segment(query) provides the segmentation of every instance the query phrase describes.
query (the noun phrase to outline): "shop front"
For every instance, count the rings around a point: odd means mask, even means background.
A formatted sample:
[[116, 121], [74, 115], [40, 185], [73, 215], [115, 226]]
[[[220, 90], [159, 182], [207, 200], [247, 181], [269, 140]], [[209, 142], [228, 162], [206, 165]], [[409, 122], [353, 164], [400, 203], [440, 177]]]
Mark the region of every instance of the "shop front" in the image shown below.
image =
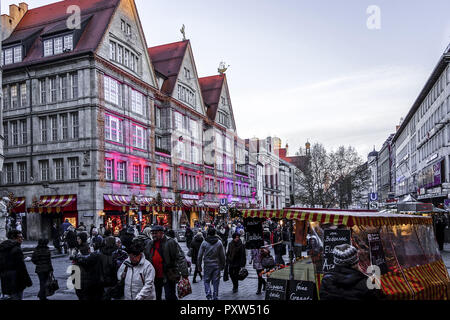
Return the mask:
[[154, 223], [165, 227], [170, 229], [173, 228], [173, 210], [176, 210], [174, 206], [175, 202], [171, 199], [163, 199], [162, 202], [162, 206], [157, 206], [153, 208], [153, 211], [155, 219]]
[[205, 213], [203, 217], [203, 221], [201, 221], [207, 223], [212, 223], [215, 219], [217, 215], [218, 217], [220, 204], [219, 202], [211, 202], [205, 201], [204, 204], [204, 211]]
[[114, 236], [117, 236], [122, 229], [127, 225], [128, 221], [128, 213], [130, 209], [130, 200], [128, 196], [118, 195], [104, 195], [104, 209], [102, 214], [103, 218], [103, 223], [106, 230], [110, 230]]
[[20, 227], [22, 228], [22, 232], [25, 238], [27, 237], [27, 229], [26, 214], [25, 197], [16, 197], [11, 200], [10, 206], [9, 204], [10, 210], [10, 212], [9, 212], [11, 220], [10, 225], [9, 227], [13, 227], [12, 224], [16, 224], [15, 228]]
[[139, 200], [139, 211], [136, 218], [138, 222], [137, 224], [140, 226], [140, 230], [142, 233], [142, 231], [147, 225], [151, 225], [153, 222], [153, 209], [152, 205], [154, 204], [154, 199], [150, 197], [140, 197]]
[[418, 178], [418, 200], [424, 202], [431, 203], [437, 207], [444, 207], [444, 199], [448, 199], [448, 190], [443, 188], [445, 176], [445, 163], [444, 159], [440, 159], [439, 161], [425, 168], [419, 173]]
[[59, 227], [67, 219], [74, 227], [78, 227], [79, 219], [78, 220], [77, 201], [77, 195], [58, 195], [56, 196], [41, 196], [36, 205], [28, 210], [31, 213], [39, 213], [41, 216], [41, 237], [46, 237], [51, 240], [51, 228], [54, 223]]

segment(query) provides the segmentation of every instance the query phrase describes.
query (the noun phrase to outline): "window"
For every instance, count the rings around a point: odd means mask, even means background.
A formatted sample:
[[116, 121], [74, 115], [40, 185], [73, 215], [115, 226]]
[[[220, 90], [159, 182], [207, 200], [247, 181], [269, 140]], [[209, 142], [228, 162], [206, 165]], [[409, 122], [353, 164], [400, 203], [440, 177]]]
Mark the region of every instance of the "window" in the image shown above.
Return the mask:
[[20, 91], [21, 101], [21, 105], [22, 107], [26, 107], [27, 105], [27, 85], [24, 83], [20, 85]]
[[75, 113], [71, 113], [72, 132], [72, 138], [75, 139], [79, 138], [79, 123], [78, 112], [73, 112]]
[[144, 97], [140, 92], [133, 90], [132, 91], [132, 111], [141, 115], [145, 114], [144, 113], [143, 103]]
[[105, 101], [118, 105], [119, 103], [119, 82], [107, 76], [104, 76], [104, 95]]
[[141, 181], [140, 165], [134, 165], [133, 163], [132, 170], [133, 183], [140, 183]]
[[56, 78], [56, 77], [53, 77], [49, 79], [50, 89], [50, 102], [56, 102], [57, 98]]
[[130, 69], [135, 70], [135, 57], [134, 53], [130, 53]]
[[47, 118], [45, 117], [41, 117], [40, 119], [39, 117], [40, 131], [41, 142], [46, 142], [48, 141], [47, 132]]
[[198, 123], [195, 120], [191, 119], [190, 127], [191, 135], [194, 139], [198, 139], [199, 137]]
[[171, 180], [170, 179], [170, 170], [166, 170], [165, 172], [164, 170], [164, 176], [165, 174], [164, 181], [164, 185], [165, 187], [169, 187], [170, 185]]
[[68, 116], [67, 114], [64, 114], [60, 115], [60, 116], [62, 132], [62, 138], [63, 140], [67, 140], [69, 138], [68, 125]]
[[39, 161], [40, 181], [49, 181], [49, 161], [47, 160], [46, 160]]
[[12, 108], [18, 108], [18, 100], [17, 85], [12, 85], [11, 88], [11, 98]]
[[127, 35], [131, 35], [131, 26], [128, 24], [127, 23], [127, 27], [126, 31]]
[[178, 112], [174, 112], [175, 118], [174, 124], [175, 130], [177, 130], [182, 131], [183, 125], [183, 118], [182, 114]]
[[156, 148], [161, 149], [162, 149], [162, 137], [158, 136], [156, 136]]
[[150, 181], [151, 173], [150, 174], [151, 167], [147, 166], [145, 166], [144, 169], [144, 184], [149, 185], [150, 185]]
[[6, 177], [5, 182], [7, 184], [13, 184], [14, 182], [14, 171], [13, 164], [11, 163], [9, 164], [4, 164], [4, 169], [6, 173]]
[[176, 144], [176, 150], [177, 152], [176, 157], [181, 160], [185, 160], [185, 147], [183, 142], [179, 141], [177, 141]]
[[44, 57], [53, 55], [53, 41], [51, 40], [45, 40], [44, 43]]
[[114, 179], [113, 174], [113, 160], [109, 159], [105, 159], [105, 179], [108, 180], [112, 180]]
[[155, 125], [157, 128], [161, 128], [161, 109], [157, 107], [155, 107]]
[[18, 126], [17, 121], [13, 121], [11, 122], [12, 140], [12, 146], [17, 146], [18, 144], [19, 139], [18, 136]]
[[184, 68], [184, 75], [186, 79], [190, 79], [191, 78], [190, 75], [190, 70], [186, 68]]
[[121, 20], [121, 31], [125, 32], [126, 30], [126, 24], [124, 20]]
[[163, 169], [157, 169], [157, 186], [163, 186]]
[[226, 150], [227, 152], [231, 152], [232, 151], [231, 148], [231, 140], [230, 138], [226, 138]]
[[51, 131], [51, 137], [52, 141], [57, 141], [58, 139], [58, 125], [57, 116], [55, 115], [50, 117]]
[[73, 73], [69, 76], [71, 76], [71, 83], [72, 99], [77, 99], [79, 94], [78, 93], [78, 75], [77, 73]]
[[118, 46], [117, 56], [118, 60], [117, 61], [122, 64], [123, 64], [123, 46], [119, 45]]
[[7, 147], [9, 146], [9, 142], [8, 127], [8, 122], [3, 122], [3, 128], [4, 142], [4, 146]]
[[17, 63], [22, 61], [22, 48], [21, 46], [17, 46], [15, 47], [14, 48], [14, 63]]
[[199, 164], [200, 160], [199, 162], [199, 152], [198, 148], [194, 146], [193, 148], [192, 146], [192, 162], [195, 164]]
[[54, 39], [54, 54], [61, 54], [63, 51], [63, 39], [60, 37]]
[[46, 102], [46, 81], [45, 79], [41, 79], [40, 81], [39, 79], [40, 95], [40, 102], [41, 104], [45, 104]]
[[26, 145], [28, 143], [27, 134], [28, 134], [27, 129], [27, 120], [21, 120], [20, 122], [22, 141], [22, 145]]
[[105, 119], [105, 137], [107, 140], [111, 140], [117, 142], [122, 142], [122, 128], [121, 130], [122, 125], [121, 120], [115, 117], [106, 114]]
[[3, 50], [4, 54], [4, 61], [5, 59], [4, 65], [12, 64], [13, 62], [13, 50], [14, 49], [11, 48]]
[[55, 180], [59, 181], [64, 180], [64, 159], [56, 159], [54, 160], [55, 174]]
[[136, 125], [132, 125], [132, 145], [137, 148], [144, 149], [145, 147], [145, 132], [144, 128], [141, 127]]
[[26, 183], [27, 181], [27, 163], [25, 162], [19, 162], [18, 164], [17, 162], [18, 168], [18, 182], [21, 183]]
[[67, 89], [68, 85], [67, 80], [67, 75], [61, 75], [60, 78], [60, 94], [61, 100], [65, 101], [66, 100], [68, 99], [68, 93]]
[[10, 100], [8, 91], [8, 87], [6, 86], [4, 86], [3, 89], [3, 109], [5, 110], [9, 108], [10, 106]]
[[116, 61], [116, 43], [115, 43], [111, 41], [110, 42], [110, 58], [111, 60]]
[[70, 51], [73, 50], [73, 35], [64, 35], [66, 36], [61, 36], [50, 39], [44, 40], [44, 57], [60, 54], [66, 51]]
[[218, 132], [216, 132], [216, 147], [220, 149], [223, 149], [223, 136]]
[[125, 49], [124, 60], [124, 65], [127, 67], [129, 67], [129, 55], [130, 53], [128, 49]]
[[64, 36], [64, 51], [69, 51], [73, 50], [73, 35], [68, 35]]
[[74, 180], [79, 178], [79, 158], [77, 157], [73, 158], [69, 158], [70, 175], [70, 179]]
[[195, 97], [195, 93], [192, 90], [185, 87], [180, 84], [178, 84], [178, 99], [191, 105], [191, 106], [195, 106], [196, 101]]
[[119, 161], [118, 163], [117, 161], [117, 180], [121, 182], [125, 182], [126, 181], [125, 176], [126, 178], [126, 162]]

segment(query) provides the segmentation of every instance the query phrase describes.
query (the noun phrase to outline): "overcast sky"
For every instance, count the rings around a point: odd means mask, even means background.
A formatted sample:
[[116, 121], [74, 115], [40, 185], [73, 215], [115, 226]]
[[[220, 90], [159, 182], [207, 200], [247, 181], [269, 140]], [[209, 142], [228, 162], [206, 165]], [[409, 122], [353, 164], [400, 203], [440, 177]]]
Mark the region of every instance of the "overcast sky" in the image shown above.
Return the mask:
[[[222, 60], [231, 65], [227, 74], [238, 133], [241, 138], [276, 136], [289, 143], [289, 151], [292, 155], [308, 138], [310, 142], [321, 142], [328, 148], [352, 145], [365, 158], [375, 144], [377, 151], [399, 122], [406, 115], [440, 57], [450, 42], [450, 0], [421, 1], [401, 0], [348, 0], [344, 1], [264, 0], [194, 0], [186, 1], [136, 0], [149, 47], [181, 40], [180, 27], [185, 24], [187, 37], [191, 40], [199, 77], [217, 74], [217, 67]], [[369, 29], [366, 21], [374, 16], [372, 10], [368, 15], [367, 10], [372, 4], [380, 8], [380, 29]], [[27, 1], [31, 8], [54, 2], [47, 0]], [[2, 0], [2, 13], [8, 12], [8, 5], [15, 1]]]

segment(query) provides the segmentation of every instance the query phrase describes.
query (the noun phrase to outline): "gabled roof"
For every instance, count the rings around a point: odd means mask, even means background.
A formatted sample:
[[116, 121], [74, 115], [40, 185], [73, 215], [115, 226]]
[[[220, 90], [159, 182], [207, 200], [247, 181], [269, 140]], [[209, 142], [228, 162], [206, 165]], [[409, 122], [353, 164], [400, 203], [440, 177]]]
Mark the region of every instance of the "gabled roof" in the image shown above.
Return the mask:
[[[58, 59], [62, 56], [65, 57], [82, 53], [95, 52], [100, 43], [112, 16], [120, 0], [67, 0], [57, 2], [44, 6], [28, 10], [19, 23], [9, 38], [4, 40], [4, 44], [12, 42], [9, 40], [20, 41], [29, 41], [31, 37], [35, 37], [32, 44], [22, 62], [5, 66], [4, 69], [14, 68], [31, 63], [40, 63]], [[71, 52], [61, 54], [47, 57], [43, 57], [43, 42], [40, 37], [50, 32], [70, 30], [64, 27], [65, 22], [72, 15], [67, 13], [67, 8], [72, 5], [76, 5], [80, 7], [81, 11], [81, 23], [85, 30], [80, 30], [79, 39], [74, 48]]]
[[171, 95], [174, 89], [177, 78], [189, 43], [189, 39], [184, 41], [178, 42], [148, 48], [148, 52], [151, 60], [156, 71], [157, 72], [167, 77], [162, 86], [161, 91], [169, 95]]
[[217, 113], [220, 97], [224, 83], [225, 75], [216, 75], [214, 76], [204, 77], [198, 79], [201, 89], [204, 102], [207, 106], [207, 114], [210, 120], [214, 121]]

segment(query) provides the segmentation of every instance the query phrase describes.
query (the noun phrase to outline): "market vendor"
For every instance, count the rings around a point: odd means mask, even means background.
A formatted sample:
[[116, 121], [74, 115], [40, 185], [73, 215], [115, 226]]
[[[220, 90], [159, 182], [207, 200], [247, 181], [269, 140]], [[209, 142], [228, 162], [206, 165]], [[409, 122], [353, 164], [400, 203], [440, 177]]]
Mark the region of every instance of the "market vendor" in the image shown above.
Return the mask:
[[324, 275], [320, 289], [320, 300], [379, 300], [382, 296], [381, 290], [375, 289], [370, 289], [367, 283], [368, 277], [359, 270], [359, 260], [357, 248], [348, 244], [343, 244], [335, 247], [333, 251], [335, 268]]

